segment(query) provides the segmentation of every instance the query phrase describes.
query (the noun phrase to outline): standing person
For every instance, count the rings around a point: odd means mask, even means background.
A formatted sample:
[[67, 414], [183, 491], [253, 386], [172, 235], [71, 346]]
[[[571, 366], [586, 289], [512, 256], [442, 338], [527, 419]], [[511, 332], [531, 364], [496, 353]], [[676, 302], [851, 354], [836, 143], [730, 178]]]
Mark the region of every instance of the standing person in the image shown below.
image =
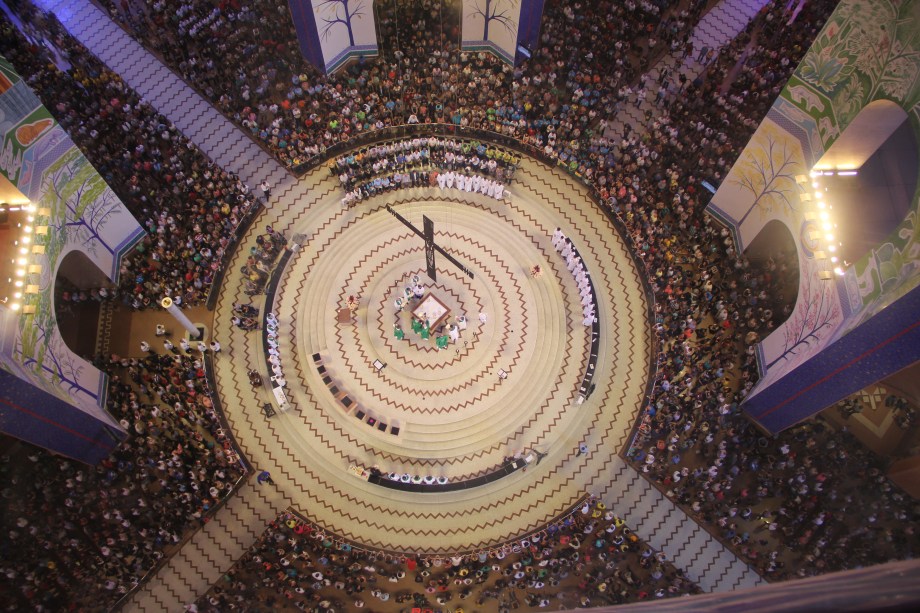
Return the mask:
[[261, 182], [260, 186], [263, 191], [265, 200], [268, 201], [271, 195], [271, 185], [266, 179]]
[[210, 343], [211, 352], [212, 351], [215, 355], [220, 352], [221, 348], [221, 346], [218, 341], [215, 340]]
[[149, 344], [144, 340], [145, 341], [141, 341], [140, 346], [142, 352], [145, 353], [153, 353], [153, 352]]
[[558, 226], [553, 233], [552, 242], [557, 251], [561, 251], [564, 241], [565, 243], [565, 238], [564, 234]]
[[178, 352], [172, 342], [171, 342], [167, 339], [163, 341], [163, 345], [166, 350], [171, 352], [175, 354], [178, 354]]

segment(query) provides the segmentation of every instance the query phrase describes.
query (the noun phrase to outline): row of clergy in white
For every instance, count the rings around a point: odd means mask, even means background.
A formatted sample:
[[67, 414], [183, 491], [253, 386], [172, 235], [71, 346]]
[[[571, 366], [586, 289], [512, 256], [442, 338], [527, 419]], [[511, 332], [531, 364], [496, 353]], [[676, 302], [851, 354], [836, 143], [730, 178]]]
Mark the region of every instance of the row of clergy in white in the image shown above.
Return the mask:
[[269, 358], [268, 359], [272, 372], [274, 373], [275, 385], [279, 387], [286, 387], [286, 381], [283, 377], [283, 370], [278, 335], [278, 320], [273, 311], [266, 314], [266, 332]]
[[589, 275], [582, 261], [573, 248], [571, 242], [557, 226], [552, 237], [553, 247], [564, 257], [568, 269], [575, 279], [579, 288], [580, 298], [583, 309], [583, 325], [589, 326], [596, 322], [596, 313]]
[[449, 189], [454, 188], [468, 192], [474, 192], [484, 194], [500, 200], [507, 194], [503, 184], [497, 181], [475, 174], [467, 174], [451, 171], [438, 174], [436, 179], [439, 188], [444, 189]]

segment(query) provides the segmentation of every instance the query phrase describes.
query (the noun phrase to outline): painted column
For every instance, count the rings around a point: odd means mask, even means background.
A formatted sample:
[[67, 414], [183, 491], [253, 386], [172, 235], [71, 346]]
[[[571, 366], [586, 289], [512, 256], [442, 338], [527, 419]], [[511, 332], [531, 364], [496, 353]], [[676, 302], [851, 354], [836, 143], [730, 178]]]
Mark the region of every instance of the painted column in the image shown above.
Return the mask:
[[515, 65], [528, 59], [538, 44], [540, 27], [545, 0], [464, 0], [462, 11], [462, 50], [467, 51], [489, 51], [509, 64]]
[[816, 411], [832, 405], [860, 390], [916, 362], [920, 356], [920, 287], [915, 287], [912, 291], [843, 337], [831, 343], [816, 355], [774, 382], [743, 405], [748, 414], [771, 432], [779, 432], [813, 415]]
[[9, 434], [91, 465], [104, 458], [124, 435], [119, 424], [106, 412], [107, 376], [69, 348], [60, 333], [54, 306], [55, 286], [60, 265], [71, 251], [80, 251], [113, 282], [117, 282], [122, 259], [145, 235], [142, 228], [8, 61], [0, 57], [0, 172], [23, 197], [6, 211], [20, 226], [16, 279], [0, 312], [0, 429]]
[[360, 57], [373, 57], [378, 54], [378, 50], [372, 0], [289, 0], [289, 7], [303, 57], [325, 74], [334, 72], [352, 59]]
[[[858, 219], [838, 219], [821, 187], [825, 155], [851, 126], [858, 126], [860, 113], [868, 109], [873, 113], [897, 106], [901, 115], [916, 118], [920, 112], [920, 52], [918, 0], [896, 3], [885, 0], [841, 0], [706, 208], [730, 229], [738, 252], [742, 252], [769, 223], [783, 223], [795, 242], [799, 266], [798, 297], [790, 317], [755, 347], [761, 378], [742, 404], [750, 416], [775, 433], [812, 415], [852, 393], [920, 360], [920, 319], [920, 192], [914, 192], [907, 215], [895, 230], [856, 264], [848, 265], [836, 258], [840, 245], [834, 223], [860, 224]], [[920, 139], [920, 123], [912, 122], [915, 138]], [[835, 172], [854, 170], [835, 165]]]

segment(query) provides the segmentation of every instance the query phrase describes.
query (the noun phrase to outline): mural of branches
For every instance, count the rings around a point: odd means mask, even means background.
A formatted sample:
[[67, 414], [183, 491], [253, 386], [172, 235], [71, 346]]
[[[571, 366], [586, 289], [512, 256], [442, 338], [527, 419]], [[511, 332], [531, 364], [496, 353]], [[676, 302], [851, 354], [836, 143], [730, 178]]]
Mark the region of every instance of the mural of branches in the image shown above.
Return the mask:
[[511, 12], [518, 4], [518, 0], [476, 0], [476, 2], [471, 4], [472, 11], [470, 15], [482, 17], [483, 21], [483, 29], [482, 40], [489, 40], [490, 25], [494, 22], [502, 26], [513, 38], [515, 34], [515, 21]]
[[742, 226], [747, 218], [756, 209], [760, 209], [765, 215], [778, 205], [791, 212], [795, 210], [794, 198], [796, 187], [795, 176], [798, 163], [790, 146], [784, 141], [781, 146], [772, 134], [767, 134], [765, 145], [749, 158], [744, 168], [731, 182], [753, 195], [753, 200], [750, 206], [737, 222], [738, 227]]
[[353, 19], [364, 16], [365, 1], [361, 0], [325, 0], [319, 4], [319, 9], [328, 11], [333, 16], [321, 18], [325, 25], [322, 28], [322, 35], [324, 40], [328, 38], [333, 30], [339, 25], [344, 25], [346, 29], [349, 39], [349, 46], [355, 46], [355, 42], [352, 23]]
[[120, 212], [120, 203], [101, 178], [75, 149], [72, 155], [65, 156], [60, 162], [50, 169], [45, 178], [46, 205], [56, 214], [52, 215], [57, 221], [51, 224], [62, 236], [66, 241], [68, 232], [74, 232], [73, 240], [68, 242], [80, 242], [87, 252], [96, 255], [98, 247], [104, 249], [110, 254], [114, 254], [114, 248], [106, 243], [101, 234], [102, 230], [111, 217]]
[[786, 322], [784, 330], [784, 350], [765, 367], [767, 371], [779, 362], [789, 360], [796, 357], [804, 357], [810, 347], [816, 346], [822, 339], [822, 332], [833, 332], [833, 325], [840, 315], [839, 305], [833, 300], [832, 293], [835, 287], [832, 283], [817, 280], [815, 275], [806, 272], [803, 276], [803, 284], [800, 290], [800, 300], [805, 308], [798, 308], [792, 317]]

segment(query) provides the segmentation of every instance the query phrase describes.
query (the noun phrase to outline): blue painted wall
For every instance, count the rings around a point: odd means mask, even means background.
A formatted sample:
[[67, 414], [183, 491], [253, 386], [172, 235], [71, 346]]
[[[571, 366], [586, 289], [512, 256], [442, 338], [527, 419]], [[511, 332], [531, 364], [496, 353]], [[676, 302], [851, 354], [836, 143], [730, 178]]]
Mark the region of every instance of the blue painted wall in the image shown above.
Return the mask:
[[320, 71], [325, 73], [325, 63], [318, 34], [318, 30], [311, 0], [288, 0], [291, 16], [297, 33], [300, 50], [304, 58]]
[[0, 431], [33, 444], [88, 464], [95, 465], [108, 456], [125, 436], [84, 412], [5, 371], [0, 369]]

